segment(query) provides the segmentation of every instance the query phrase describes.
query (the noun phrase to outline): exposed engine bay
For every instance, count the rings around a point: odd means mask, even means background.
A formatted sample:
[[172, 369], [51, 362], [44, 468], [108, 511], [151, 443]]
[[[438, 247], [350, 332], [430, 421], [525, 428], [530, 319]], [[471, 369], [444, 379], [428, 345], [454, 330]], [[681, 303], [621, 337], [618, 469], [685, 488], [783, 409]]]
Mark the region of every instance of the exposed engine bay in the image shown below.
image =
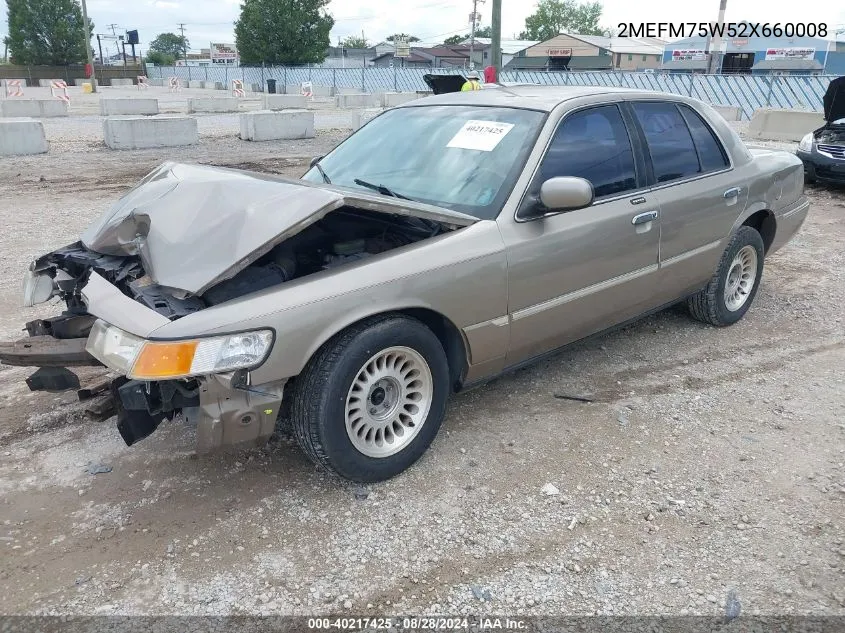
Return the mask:
[[[327, 215], [285, 241], [232, 277], [217, 284], [200, 296], [188, 296], [156, 284], [145, 271], [140, 257], [104, 255], [86, 249], [80, 241], [39, 258], [35, 263], [33, 271], [50, 275], [60, 296], [66, 301], [69, 311], [78, 314], [86, 312], [79, 293], [92, 269], [131, 298], [172, 320], [249, 294], [316, 273], [348, 264], [437, 235], [447, 230], [442, 224], [430, 220], [344, 207]], [[87, 334], [76, 330], [73, 336], [83, 336]]]
[[841, 144], [845, 145], [845, 124], [829, 124], [815, 131], [814, 135], [815, 139], [818, 144]]

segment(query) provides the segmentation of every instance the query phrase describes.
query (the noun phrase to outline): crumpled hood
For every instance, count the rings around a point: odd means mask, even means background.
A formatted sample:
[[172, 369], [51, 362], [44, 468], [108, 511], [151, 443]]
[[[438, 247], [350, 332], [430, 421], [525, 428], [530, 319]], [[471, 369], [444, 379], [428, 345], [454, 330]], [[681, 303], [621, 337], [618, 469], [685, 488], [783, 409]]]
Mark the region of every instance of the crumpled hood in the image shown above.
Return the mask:
[[82, 234], [82, 242], [89, 250], [114, 256], [140, 256], [147, 274], [158, 284], [189, 295], [200, 295], [216, 284], [233, 276], [287, 238], [299, 232], [328, 213], [346, 205], [372, 210], [417, 217], [463, 226], [471, 224], [477, 219], [464, 214], [423, 204], [267, 175], [203, 166], [165, 163], [148, 175]]

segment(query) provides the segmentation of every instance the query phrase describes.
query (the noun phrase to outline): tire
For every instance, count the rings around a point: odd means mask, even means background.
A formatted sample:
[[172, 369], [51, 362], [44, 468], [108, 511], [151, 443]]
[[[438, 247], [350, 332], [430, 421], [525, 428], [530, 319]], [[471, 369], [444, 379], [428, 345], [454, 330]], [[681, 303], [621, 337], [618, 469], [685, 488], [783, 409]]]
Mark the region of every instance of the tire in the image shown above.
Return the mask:
[[758, 231], [748, 226], [741, 226], [732, 237], [722, 256], [713, 276], [702, 290], [687, 301], [689, 311], [694, 318], [705, 323], [719, 327], [731, 325], [741, 319], [751, 306], [758, 290], [763, 269], [765, 250], [763, 241]]
[[383, 315], [355, 324], [337, 335], [320, 348], [297, 379], [293, 390], [291, 412], [294, 436], [310, 459], [330, 472], [355, 482], [368, 483], [386, 480], [404, 471], [416, 462], [431, 444], [441, 425], [450, 388], [448, 362], [443, 347], [435, 334], [420, 321], [401, 315]]

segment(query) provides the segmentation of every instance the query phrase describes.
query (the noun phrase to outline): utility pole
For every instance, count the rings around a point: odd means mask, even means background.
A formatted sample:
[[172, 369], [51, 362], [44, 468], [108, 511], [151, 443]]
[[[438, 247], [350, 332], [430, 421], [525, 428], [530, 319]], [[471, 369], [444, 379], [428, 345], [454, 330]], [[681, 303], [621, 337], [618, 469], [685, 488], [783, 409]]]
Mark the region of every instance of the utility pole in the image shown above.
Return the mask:
[[91, 45], [91, 32], [90, 25], [87, 14], [86, 0], [82, 0], [81, 3], [84, 26], [84, 30], [85, 46], [87, 62], [91, 69], [91, 83], [92, 93], [97, 93], [97, 82], [93, 59], [93, 55]]
[[720, 46], [720, 34], [723, 28], [727, 0], [720, 0], [720, 5], [717, 24], [717, 29], [709, 41], [707, 60], [708, 64], [707, 70], [708, 74], [715, 74], [721, 70], [721, 54], [719, 50]]
[[[185, 37], [184, 31], [185, 33], [185, 23], [180, 23], [179, 28], [181, 35], [183, 39], [183, 45], [185, 41], [184, 37]], [[186, 62], [186, 66], [187, 64], [187, 46], [183, 46], [184, 55], [184, 59]]]
[[476, 26], [479, 20], [479, 17], [477, 11], [477, 5], [486, 1], [484, 0], [473, 0], [473, 10], [470, 18], [471, 26], [471, 34], [470, 53], [469, 57], [470, 61], [470, 69], [474, 69], [474, 59], [473, 61], [475, 38]]
[[497, 81], [501, 81], [499, 77], [502, 69], [501, 34], [502, 22], [501, 18], [502, 14], [502, 0], [492, 0], [492, 14], [491, 27], [492, 31], [491, 52], [491, 64], [495, 69]]

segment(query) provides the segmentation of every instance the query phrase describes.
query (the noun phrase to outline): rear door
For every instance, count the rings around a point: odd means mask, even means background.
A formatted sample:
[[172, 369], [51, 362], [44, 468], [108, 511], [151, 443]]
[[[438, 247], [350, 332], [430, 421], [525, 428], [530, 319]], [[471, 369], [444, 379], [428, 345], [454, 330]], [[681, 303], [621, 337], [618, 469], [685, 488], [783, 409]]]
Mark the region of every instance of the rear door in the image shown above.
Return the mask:
[[511, 320], [511, 343], [507, 361], [510, 366], [633, 317], [645, 310], [652, 301], [658, 268], [659, 209], [647, 191], [641, 147], [631, 141], [630, 126], [617, 103], [586, 107], [567, 114], [558, 126], [529, 188], [529, 197], [537, 193], [541, 184], [552, 177], [573, 176], [585, 178], [593, 184], [596, 199], [590, 207], [527, 220], [500, 216], [498, 222], [507, 247], [509, 308]]
[[691, 293], [701, 288], [713, 273], [723, 248], [723, 241], [746, 204], [748, 193], [746, 184], [732, 167], [727, 153], [718, 137], [702, 116], [687, 104], [667, 101], [636, 101], [628, 104], [646, 145], [653, 186], [650, 195], [654, 197], [661, 210], [660, 269], [659, 277], [661, 297], [667, 302]]

